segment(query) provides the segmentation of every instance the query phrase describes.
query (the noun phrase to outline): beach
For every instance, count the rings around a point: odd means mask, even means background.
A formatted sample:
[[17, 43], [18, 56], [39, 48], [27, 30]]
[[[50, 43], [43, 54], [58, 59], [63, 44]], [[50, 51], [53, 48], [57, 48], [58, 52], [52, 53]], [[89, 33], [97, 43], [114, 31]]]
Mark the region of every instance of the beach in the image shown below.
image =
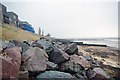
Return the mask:
[[109, 75], [113, 77], [118, 76], [120, 76], [118, 74], [119, 72], [118, 71], [120, 70], [119, 57], [119, 53], [117, 52], [119, 52], [118, 48], [110, 47], [106, 47], [92, 46], [78, 46], [79, 48], [79, 53], [82, 53], [84, 57], [85, 56], [91, 56], [96, 60], [98, 61], [100, 65]]

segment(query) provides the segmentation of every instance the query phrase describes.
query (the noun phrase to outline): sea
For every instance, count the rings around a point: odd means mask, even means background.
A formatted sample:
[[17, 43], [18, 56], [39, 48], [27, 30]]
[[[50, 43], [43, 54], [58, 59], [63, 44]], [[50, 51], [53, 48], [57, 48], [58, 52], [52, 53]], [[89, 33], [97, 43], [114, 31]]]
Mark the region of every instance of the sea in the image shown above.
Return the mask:
[[120, 38], [82, 38], [78, 39], [73, 39], [74, 42], [82, 42], [86, 44], [100, 44], [105, 45], [116, 48], [120, 49], [119, 47], [120, 45]]

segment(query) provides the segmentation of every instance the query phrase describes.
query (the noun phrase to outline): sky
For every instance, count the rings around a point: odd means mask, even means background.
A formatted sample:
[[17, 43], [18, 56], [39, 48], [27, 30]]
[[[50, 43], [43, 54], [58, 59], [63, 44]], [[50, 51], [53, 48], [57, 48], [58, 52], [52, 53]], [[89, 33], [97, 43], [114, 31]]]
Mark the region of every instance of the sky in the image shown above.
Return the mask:
[[118, 35], [118, 1], [120, 0], [24, 0], [1, 0], [1, 4], [2, 3], [7, 7], [8, 11], [12, 11], [18, 14], [20, 20], [27, 21], [34, 27], [36, 33], [38, 33], [39, 27], [43, 30], [45, 35], [50, 32], [51, 36], [59, 38], [81, 38], [106, 37], [117, 37]]

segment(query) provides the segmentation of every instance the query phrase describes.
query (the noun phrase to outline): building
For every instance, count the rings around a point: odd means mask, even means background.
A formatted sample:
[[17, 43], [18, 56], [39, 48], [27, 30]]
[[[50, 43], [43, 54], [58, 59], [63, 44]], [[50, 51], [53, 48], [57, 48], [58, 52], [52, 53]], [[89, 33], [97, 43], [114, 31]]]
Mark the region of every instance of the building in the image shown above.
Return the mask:
[[9, 24], [10, 22], [10, 20], [8, 16], [7, 15], [7, 9], [4, 5], [0, 3], [0, 21], [1, 25], [3, 23], [5, 23]]
[[34, 29], [31, 24], [30, 24], [26, 21], [19, 21], [19, 27], [22, 28], [22, 29], [30, 32], [35, 33]]
[[16, 13], [12, 12], [7, 12], [6, 14], [9, 18], [11, 26], [12, 25], [18, 27], [18, 23], [19, 19], [18, 21], [18, 15]]

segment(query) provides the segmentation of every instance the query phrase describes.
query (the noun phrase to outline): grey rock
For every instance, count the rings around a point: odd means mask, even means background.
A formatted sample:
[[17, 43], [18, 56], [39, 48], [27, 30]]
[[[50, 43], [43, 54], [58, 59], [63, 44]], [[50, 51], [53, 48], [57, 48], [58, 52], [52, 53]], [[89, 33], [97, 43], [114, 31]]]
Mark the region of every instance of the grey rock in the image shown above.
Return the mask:
[[22, 54], [22, 62], [23, 62], [21, 66], [21, 70], [29, 71], [33, 72], [40, 71], [45, 71], [47, 67], [46, 62], [47, 60], [48, 62], [48, 57], [47, 53], [43, 50], [37, 47], [33, 47], [33, 49], [31, 46], [31, 48], [27, 50], [27, 51]]
[[41, 78], [45, 78], [43, 79], [47, 78], [49, 80], [51, 77], [51, 79], [56, 78], [61, 78], [62, 80], [66, 80], [66, 78], [70, 78], [69, 79], [74, 77], [71, 75], [71, 74], [58, 71], [47, 71], [43, 73], [42, 73], [37, 76], [37, 80], [41, 80]]
[[69, 55], [63, 51], [59, 49], [55, 48], [57, 49], [54, 49], [50, 52], [49, 57], [50, 61], [56, 64], [60, 64], [68, 60], [69, 59]]
[[20, 71], [19, 75], [19, 79], [23, 79], [24, 78], [28, 80], [30, 79], [28, 79], [29, 77], [29, 72], [27, 71]]
[[51, 42], [46, 40], [47, 39], [40, 39], [42, 40], [38, 40], [37, 43], [40, 44], [47, 53], [51, 51], [52, 49], [52, 43]]
[[90, 56], [83, 56], [87, 59], [85, 60], [91, 61], [94, 59]]
[[7, 48], [11, 48], [15, 47], [15, 45], [7, 41], [4, 41], [0, 40], [0, 51], [2, 51], [2, 50]]
[[78, 80], [87, 80], [87, 79], [86, 75], [85, 77], [78, 73], [76, 73], [75, 76], [76, 78], [77, 76]]
[[46, 62], [47, 66], [47, 69], [50, 70], [54, 70], [58, 68], [58, 65], [52, 62], [48, 61]]
[[73, 61], [68, 61], [66, 62], [61, 64], [60, 66], [60, 70], [63, 71], [68, 72], [73, 74], [75, 73], [84, 74], [82, 73], [84, 69], [81, 65], [76, 63]]
[[29, 49], [29, 46], [26, 44], [22, 42], [15, 40], [9, 41], [12, 43], [16, 46], [23, 48], [22, 49], [22, 53], [23, 53]]
[[77, 54], [78, 52], [78, 48], [76, 43], [72, 43], [69, 45], [68, 46], [65, 50], [65, 52], [69, 54], [70, 55]]
[[89, 79], [99, 79], [110, 78], [101, 68], [97, 67], [96, 67], [92, 69], [90, 69], [87, 71], [87, 75]]

